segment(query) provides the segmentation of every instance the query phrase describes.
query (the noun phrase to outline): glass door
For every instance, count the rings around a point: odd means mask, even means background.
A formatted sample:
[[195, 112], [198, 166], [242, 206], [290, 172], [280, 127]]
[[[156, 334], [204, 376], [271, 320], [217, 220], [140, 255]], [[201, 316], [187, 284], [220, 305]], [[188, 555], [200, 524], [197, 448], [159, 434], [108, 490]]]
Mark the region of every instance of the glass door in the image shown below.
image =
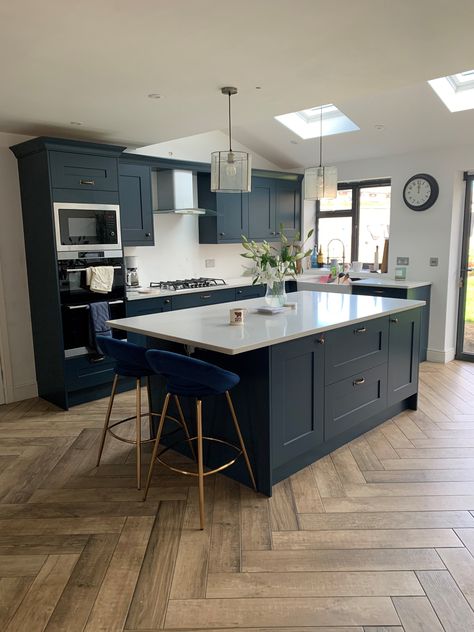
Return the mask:
[[460, 290], [457, 344], [456, 355], [457, 359], [474, 361], [474, 194], [474, 175], [466, 175], [466, 195], [465, 210], [462, 253], [460, 275]]

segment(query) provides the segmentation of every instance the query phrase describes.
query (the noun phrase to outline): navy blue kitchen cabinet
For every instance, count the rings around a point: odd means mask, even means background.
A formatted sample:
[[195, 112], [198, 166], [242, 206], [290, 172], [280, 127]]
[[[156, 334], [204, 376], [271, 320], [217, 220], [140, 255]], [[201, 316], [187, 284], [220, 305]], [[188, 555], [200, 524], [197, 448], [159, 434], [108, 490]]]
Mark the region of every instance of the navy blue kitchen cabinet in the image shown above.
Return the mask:
[[249, 194], [249, 211], [248, 238], [258, 241], [275, 239], [277, 231], [276, 227], [275, 204], [275, 182], [272, 178], [252, 177], [252, 189]]
[[389, 350], [388, 373], [388, 405], [390, 406], [407, 398], [417, 392], [418, 386], [420, 334], [420, 324], [423, 310], [419, 309], [399, 313], [389, 318]]
[[214, 304], [230, 302], [235, 300], [235, 288], [225, 288], [227, 289], [206, 291], [178, 295], [172, 297], [172, 309], [177, 310]]
[[216, 215], [207, 215], [199, 217], [199, 243], [239, 243], [243, 234], [248, 234], [248, 193], [216, 193], [210, 191], [210, 174], [202, 173], [197, 176], [198, 184], [198, 207], [214, 211]]
[[282, 227], [287, 237], [291, 239], [301, 232], [300, 223], [301, 225], [301, 181], [298, 177], [297, 179], [279, 180], [275, 180], [275, 203], [276, 231], [278, 236]]
[[428, 285], [415, 288], [400, 288], [373, 286], [352, 285], [352, 293], [358, 295], [378, 296], [382, 297], [397, 298], [415, 300], [423, 300], [427, 303], [421, 310], [420, 335], [420, 361], [425, 361], [427, 357], [428, 338], [429, 332], [430, 308], [430, 303], [431, 287]]
[[51, 177], [52, 188], [73, 189], [92, 191], [96, 190], [107, 191], [117, 191], [118, 187], [117, 164], [117, 158], [107, 156], [77, 153], [70, 151], [50, 151], [49, 162]]
[[150, 168], [146, 165], [122, 163], [119, 166], [119, 187], [122, 242], [124, 246], [154, 246], [154, 235]]
[[235, 292], [235, 296], [236, 300], [242, 300], [261, 297], [265, 296], [266, 290], [266, 286], [261, 284], [257, 284], [249, 286], [237, 288]]
[[311, 339], [305, 338], [274, 346], [271, 350], [271, 368], [272, 382], [277, 387], [272, 388], [271, 396], [272, 424], [272, 467], [277, 468], [322, 444], [324, 439], [323, 430], [324, 398], [324, 373], [325, 369], [324, 356], [324, 335], [320, 334]]
[[[126, 306], [126, 316], [131, 317], [171, 311], [172, 307], [172, 301], [170, 297], [152, 297], [154, 298], [138, 299], [127, 301]], [[140, 334], [128, 333], [127, 338], [128, 341], [141, 346], [146, 346], [146, 337]]]

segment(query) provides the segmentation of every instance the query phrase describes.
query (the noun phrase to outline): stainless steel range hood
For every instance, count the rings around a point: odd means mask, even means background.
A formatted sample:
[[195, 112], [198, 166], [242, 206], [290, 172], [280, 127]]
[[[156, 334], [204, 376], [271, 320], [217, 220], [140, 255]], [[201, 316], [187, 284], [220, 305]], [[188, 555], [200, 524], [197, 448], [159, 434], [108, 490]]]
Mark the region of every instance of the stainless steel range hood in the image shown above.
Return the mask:
[[175, 169], [177, 170], [161, 170], [156, 172], [156, 197], [157, 203], [154, 207], [154, 213], [161, 214], [204, 215], [215, 215], [214, 211], [198, 207], [197, 183], [197, 177], [192, 171]]

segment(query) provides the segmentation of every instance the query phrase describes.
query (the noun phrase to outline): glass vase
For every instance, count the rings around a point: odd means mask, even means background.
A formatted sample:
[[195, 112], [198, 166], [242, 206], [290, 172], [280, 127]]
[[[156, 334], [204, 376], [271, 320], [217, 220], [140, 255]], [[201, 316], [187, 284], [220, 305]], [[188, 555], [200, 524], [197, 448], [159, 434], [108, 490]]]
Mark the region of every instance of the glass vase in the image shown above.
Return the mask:
[[267, 304], [273, 307], [279, 307], [284, 305], [287, 301], [287, 295], [285, 289], [285, 281], [273, 281], [273, 284], [268, 283], [267, 285], [265, 299]]

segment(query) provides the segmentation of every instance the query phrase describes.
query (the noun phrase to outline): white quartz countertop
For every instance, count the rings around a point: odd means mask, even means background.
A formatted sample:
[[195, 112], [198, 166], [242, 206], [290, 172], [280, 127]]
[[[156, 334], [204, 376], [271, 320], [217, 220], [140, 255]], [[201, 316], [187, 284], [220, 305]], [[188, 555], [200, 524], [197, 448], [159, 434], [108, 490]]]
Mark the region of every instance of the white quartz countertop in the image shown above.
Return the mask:
[[372, 286], [390, 288], [394, 288], [411, 289], [431, 285], [431, 282], [421, 281], [413, 281], [403, 280], [401, 281], [392, 279], [384, 278], [367, 278], [357, 281], [353, 281], [351, 285], [360, 286]]
[[[152, 337], [185, 344], [226, 354], [233, 355], [346, 326], [387, 315], [408, 310], [425, 305], [424, 301], [409, 300], [322, 292], [301, 291], [289, 294], [288, 301], [296, 303], [296, 309], [287, 309], [282, 313], [271, 315], [257, 313], [256, 308], [267, 305], [264, 298], [258, 298], [241, 301], [127, 318], [107, 321], [111, 327]], [[248, 308], [244, 324], [236, 326], [229, 325], [229, 310], [233, 307]]]
[[252, 277], [248, 276], [249, 277], [240, 277], [232, 279], [225, 279], [226, 284], [207, 287], [182, 290], [161, 290], [158, 288], [142, 288], [143, 291], [133, 291], [127, 290], [127, 300], [134, 300], [150, 298], [176, 296], [186, 294], [214, 291], [228, 288], [243, 287], [251, 286], [253, 283]]

